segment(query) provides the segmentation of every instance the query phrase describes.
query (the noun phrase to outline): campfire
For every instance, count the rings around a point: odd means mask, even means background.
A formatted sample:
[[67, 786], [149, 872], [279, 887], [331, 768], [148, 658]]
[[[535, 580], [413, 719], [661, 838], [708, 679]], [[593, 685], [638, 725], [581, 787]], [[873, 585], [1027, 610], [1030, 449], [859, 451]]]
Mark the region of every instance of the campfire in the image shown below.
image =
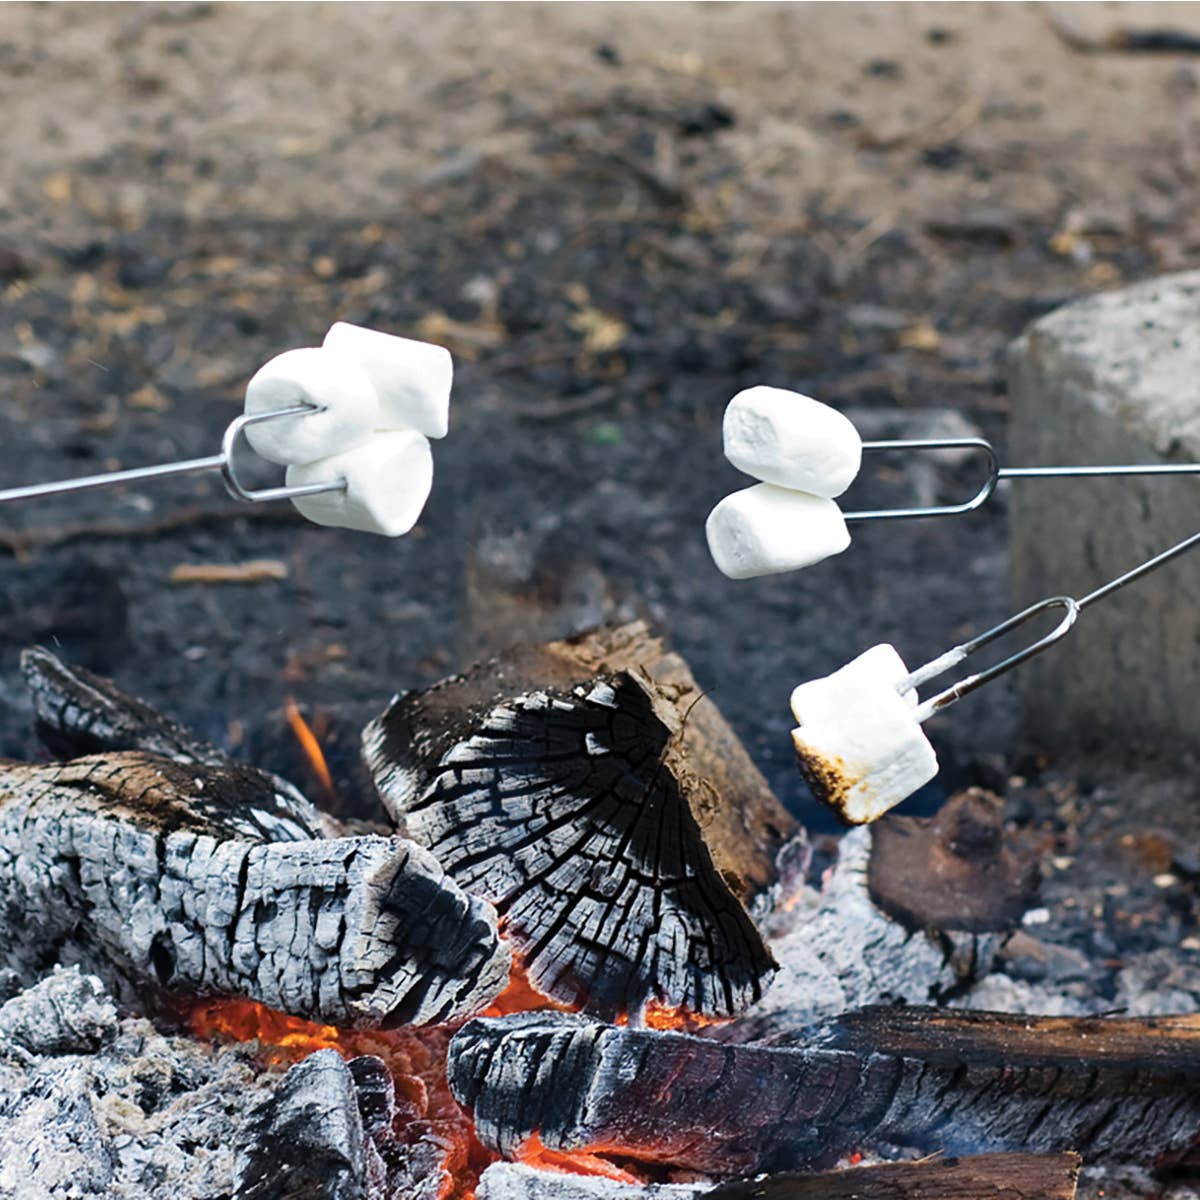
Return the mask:
[[[1191, 1017], [1024, 1016], [963, 1007], [1038, 896], [1037, 850], [1008, 836], [995, 798], [977, 789], [951, 799], [934, 819], [898, 818], [845, 836], [819, 890], [809, 885], [811, 847], [681, 659], [637, 623], [508, 653], [427, 690], [398, 697], [363, 733], [364, 756], [382, 805], [375, 817], [333, 818], [286, 780], [236, 761], [106, 681], [33, 649], [22, 660], [41, 738], [57, 760], [0, 769], [0, 979], [0, 1066], [6, 1106], [26, 1114], [0, 1144], [0, 1188], [15, 1194], [501, 1198], [764, 1196], [1073, 1196], [1079, 1163], [1154, 1168], [1192, 1164], [1200, 1151], [1200, 1025]], [[320, 743], [293, 707], [287, 719], [312, 752]]]

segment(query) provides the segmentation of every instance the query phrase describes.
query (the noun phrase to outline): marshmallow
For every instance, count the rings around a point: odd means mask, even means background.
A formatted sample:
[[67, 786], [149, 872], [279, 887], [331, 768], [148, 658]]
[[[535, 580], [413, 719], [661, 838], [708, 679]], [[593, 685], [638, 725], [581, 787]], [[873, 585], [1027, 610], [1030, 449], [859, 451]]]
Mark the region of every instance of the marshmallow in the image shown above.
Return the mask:
[[902, 694], [896, 689], [910, 674], [892, 645], [878, 645], [831, 675], [801, 685], [792, 692], [791, 705], [798, 727], [791, 733], [803, 773], [817, 799], [837, 811], [850, 825], [873, 822], [937, 775], [938, 760], [916, 717], [917, 696], [914, 688]]
[[312, 463], [289, 466], [285, 482], [290, 486], [345, 479], [346, 489], [293, 498], [292, 504], [308, 519], [314, 523], [395, 537], [408, 532], [417, 520], [432, 488], [433, 466], [430, 442], [421, 434], [412, 430], [379, 432], [366, 443], [345, 452]]
[[710, 513], [705, 528], [710, 552], [719, 570], [731, 579], [739, 579], [800, 569], [847, 549], [851, 538], [835, 501], [763, 483], [734, 493], [724, 498]]
[[306, 404], [322, 410], [248, 425], [244, 434], [254, 451], [267, 460], [285, 465], [310, 463], [364, 442], [378, 425], [380, 400], [365, 370], [352, 359], [326, 348], [304, 348], [287, 351], [270, 360], [251, 378], [245, 393], [245, 413], [252, 414]]
[[379, 429], [415, 429], [429, 438], [443, 438], [448, 431], [449, 405], [453, 371], [452, 356], [444, 347], [404, 338], [338, 321], [331, 327], [323, 342], [324, 347], [354, 359], [372, 380], [380, 400]]
[[862, 440], [850, 420], [834, 409], [802, 394], [768, 386], [757, 386], [738, 393], [727, 406], [723, 424], [724, 451], [728, 460], [738, 469], [762, 481], [828, 498], [836, 497], [846, 490], [861, 469]]

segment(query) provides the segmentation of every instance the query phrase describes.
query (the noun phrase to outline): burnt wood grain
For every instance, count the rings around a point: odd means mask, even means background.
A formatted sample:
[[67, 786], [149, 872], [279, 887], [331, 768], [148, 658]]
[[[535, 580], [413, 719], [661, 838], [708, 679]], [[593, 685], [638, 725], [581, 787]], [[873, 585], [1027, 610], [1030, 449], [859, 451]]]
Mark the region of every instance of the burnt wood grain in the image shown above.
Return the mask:
[[521, 648], [423, 692], [400, 697], [364, 734], [365, 753], [386, 806], [407, 834], [429, 848], [463, 889], [492, 901], [533, 986], [551, 999], [610, 1018], [625, 1014], [636, 1024], [652, 1003], [712, 1015], [734, 1014], [758, 998], [775, 965], [745, 906], [776, 879], [775, 855], [796, 828], [713, 705], [703, 696], [681, 659], [668, 653], [640, 624], [541, 646]]
[[186, 764], [198, 764], [241, 774], [244, 788], [253, 789], [257, 804], [262, 787], [253, 777], [268, 781], [276, 794], [276, 808], [294, 818], [302, 818], [311, 829], [332, 832], [335, 824], [314, 807], [294, 784], [281, 777], [234, 761], [221, 749], [122, 690], [111, 681], [81, 667], [69, 665], [44, 648], [31, 646], [21, 653], [21, 671], [34, 708], [36, 732], [44, 745], [59, 757], [69, 759], [107, 751], [143, 751]]
[[1190, 1018], [1041, 1018], [935, 1010], [867, 1009], [811, 1029], [788, 1044], [737, 1044], [683, 1034], [619, 1028], [567, 1014], [524, 1014], [468, 1022], [452, 1041], [448, 1070], [455, 1096], [473, 1112], [480, 1140], [508, 1158], [518, 1157], [536, 1132], [543, 1146], [563, 1153], [599, 1147], [616, 1156], [688, 1167], [724, 1176], [826, 1163], [847, 1151], [884, 1143], [959, 1154], [1011, 1149], [1045, 1154], [1076, 1150], [1086, 1161], [1155, 1164], [1188, 1158], [1200, 1134], [1200, 1023]]

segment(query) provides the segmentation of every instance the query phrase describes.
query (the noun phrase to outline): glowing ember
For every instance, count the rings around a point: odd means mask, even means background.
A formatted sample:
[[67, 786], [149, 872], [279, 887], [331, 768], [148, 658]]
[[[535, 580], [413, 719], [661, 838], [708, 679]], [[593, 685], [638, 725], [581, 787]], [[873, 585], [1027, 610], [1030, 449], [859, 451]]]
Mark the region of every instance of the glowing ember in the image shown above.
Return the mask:
[[336, 799], [336, 793], [332, 777], [325, 757], [317, 737], [302, 715], [294, 699], [290, 696], [286, 699], [284, 710], [289, 726], [303, 751], [314, 774], [329, 799]]
[[519, 1153], [520, 1161], [544, 1170], [569, 1174], [597, 1176], [625, 1183], [637, 1184], [643, 1182], [639, 1177], [619, 1167], [600, 1155], [604, 1152], [620, 1151], [619, 1147], [592, 1147], [573, 1151], [569, 1153], [548, 1149], [543, 1144], [539, 1134], [535, 1132]]
[[508, 985], [480, 1015], [488, 1017], [497, 1017], [517, 1012], [553, 1009], [560, 1011], [572, 1011], [566, 1006], [558, 1003], [545, 996], [532, 984], [518, 955], [514, 953]]
[[191, 1034], [202, 1040], [220, 1039], [258, 1044], [261, 1059], [272, 1066], [290, 1065], [321, 1049], [333, 1048], [348, 1059], [367, 1053], [385, 1061], [394, 1080], [397, 1108], [394, 1136], [403, 1144], [428, 1133], [445, 1147], [444, 1167], [451, 1182], [438, 1200], [471, 1200], [480, 1172], [496, 1158], [476, 1140], [470, 1118], [456, 1103], [449, 1089], [445, 1068], [447, 1049], [453, 1030], [445, 1027], [418, 1030], [358, 1031], [310, 1023], [244, 999], [200, 1001], [186, 1016]]

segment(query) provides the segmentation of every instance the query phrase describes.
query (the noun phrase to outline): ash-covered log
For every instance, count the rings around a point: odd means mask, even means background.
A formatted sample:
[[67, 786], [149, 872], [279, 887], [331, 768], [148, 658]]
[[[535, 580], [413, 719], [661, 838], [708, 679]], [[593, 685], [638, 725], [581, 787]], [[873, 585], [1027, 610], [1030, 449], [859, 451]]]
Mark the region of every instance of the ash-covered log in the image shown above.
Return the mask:
[[508, 1158], [520, 1157], [535, 1137], [549, 1150], [572, 1154], [598, 1147], [617, 1157], [688, 1167], [723, 1176], [828, 1162], [848, 1150], [882, 1143], [959, 1153], [999, 1150], [1042, 1152], [1078, 1151], [1085, 1160], [1150, 1164], [1185, 1158], [1200, 1137], [1200, 1027], [1191, 1019], [1027, 1018], [988, 1013], [878, 1009], [862, 1011], [797, 1034], [793, 1045], [733, 1044], [682, 1034], [614, 1027], [567, 1014], [524, 1014], [468, 1022], [452, 1041], [448, 1070], [455, 1096], [473, 1112], [479, 1139]]
[[394, 837], [321, 838], [302, 813], [287, 812], [270, 776], [240, 768], [181, 763], [146, 753], [111, 753], [44, 767], [0, 762], [0, 960], [32, 982], [56, 962], [79, 962], [128, 999], [145, 999], [148, 992], [244, 996], [292, 1014], [350, 1026], [440, 1022], [477, 1011], [504, 986], [510, 955], [497, 934], [495, 913], [483, 902], [462, 892], [422, 848]]
[[776, 879], [776, 856], [796, 829], [713, 704], [702, 695], [683, 661], [636, 624], [547, 645], [520, 648], [422, 692], [401, 696], [364, 734], [365, 752], [385, 804], [406, 833], [430, 849], [461, 887], [496, 904], [506, 933], [536, 990], [557, 1001], [611, 1018], [625, 1014], [636, 1024], [653, 1005], [711, 1015], [732, 1015], [758, 999], [775, 965], [746, 907]]

